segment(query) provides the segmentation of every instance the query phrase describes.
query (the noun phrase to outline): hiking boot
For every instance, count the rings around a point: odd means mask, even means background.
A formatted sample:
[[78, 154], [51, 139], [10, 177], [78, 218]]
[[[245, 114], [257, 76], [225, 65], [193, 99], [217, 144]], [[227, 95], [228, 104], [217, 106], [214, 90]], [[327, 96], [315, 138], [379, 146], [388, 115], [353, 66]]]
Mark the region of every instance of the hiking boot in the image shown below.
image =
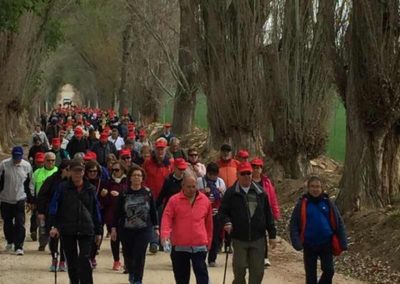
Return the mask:
[[268, 258], [267, 257], [264, 261], [264, 267], [268, 267], [272, 265], [271, 264]]
[[152, 254], [156, 254], [158, 251], [158, 245], [156, 243], [152, 243], [151, 245], [150, 243], [150, 249], [149, 249]]
[[49, 271], [52, 272], [56, 272], [58, 263], [59, 262], [55, 259], [53, 259], [49, 268]]
[[121, 261], [114, 261], [113, 265], [112, 270], [117, 271], [119, 271], [120, 270], [122, 266], [120, 262]]
[[97, 262], [95, 258], [90, 261], [91, 263], [91, 265], [92, 269], [96, 269], [97, 265]]
[[14, 250], [14, 244], [10, 243], [12, 244], [7, 244], [5, 247], [5, 251], [8, 252], [13, 252]]
[[67, 265], [66, 267], [65, 261], [60, 261], [58, 268], [58, 271], [61, 272], [66, 272], [67, 270]]
[[15, 252], [16, 255], [19, 256], [23, 256], [24, 254], [24, 253], [23, 249], [17, 249]]
[[31, 232], [31, 237], [32, 241], [37, 241], [37, 232]]

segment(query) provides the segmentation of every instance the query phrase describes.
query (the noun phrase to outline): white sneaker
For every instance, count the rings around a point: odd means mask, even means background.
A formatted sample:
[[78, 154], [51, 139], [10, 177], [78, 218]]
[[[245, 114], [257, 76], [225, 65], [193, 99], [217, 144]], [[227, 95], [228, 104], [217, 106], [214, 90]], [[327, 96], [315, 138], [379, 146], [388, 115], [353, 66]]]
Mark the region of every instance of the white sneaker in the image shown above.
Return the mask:
[[21, 249], [17, 249], [15, 252], [16, 255], [20, 256], [24, 255], [24, 251]]
[[14, 244], [8, 244], [5, 246], [5, 250], [6, 252], [10, 252], [14, 251]]
[[271, 266], [271, 264], [268, 258], [267, 257], [264, 261], [264, 266], [267, 267]]

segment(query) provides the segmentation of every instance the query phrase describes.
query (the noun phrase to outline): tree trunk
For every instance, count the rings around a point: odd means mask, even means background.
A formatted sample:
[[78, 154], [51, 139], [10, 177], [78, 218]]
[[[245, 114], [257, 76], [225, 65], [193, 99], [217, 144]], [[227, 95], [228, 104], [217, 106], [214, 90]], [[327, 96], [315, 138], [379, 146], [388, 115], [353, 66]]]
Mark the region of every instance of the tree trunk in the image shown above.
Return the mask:
[[122, 57], [120, 85], [118, 93], [119, 99], [119, 113], [122, 114], [124, 110], [129, 108], [129, 101], [127, 89], [127, 79], [128, 65], [130, 57], [131, 35], [132, 30], [132, 26], [130, 22], [128, 22], [122, 35]]
[[178, 135], [178, 136], [187, 134], [191, 131], [193, 127], [196, 105], [196, 98], [197, 88], [195, 84], [196, 77], [194, 56], [193, 55], [194, 48], [192, 48], [193, 38], [194, 17], [193, 8], [188, 0], [180, 0], [180, 18], [181, 20], [180, 25], [179, 58], [179, 62], [180, 75], [174, 102], [173, 121], [174, 133]]

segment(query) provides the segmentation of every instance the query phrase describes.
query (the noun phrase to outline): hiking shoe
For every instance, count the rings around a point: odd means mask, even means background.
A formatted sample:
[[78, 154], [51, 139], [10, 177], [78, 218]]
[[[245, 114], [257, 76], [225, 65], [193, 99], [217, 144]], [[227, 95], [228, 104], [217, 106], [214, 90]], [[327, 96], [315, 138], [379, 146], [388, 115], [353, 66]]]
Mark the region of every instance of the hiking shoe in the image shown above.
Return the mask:
[[67, 270], [67, 265], [66, 267], [65, 261], [60, 261], [58, 268], [58, 271], [61, 272], [66, 272]]
[[119, 271], [120, 270], [122, 266], [120, 262], [121, 261], [114, 261], [113, 265], [112, 270], [117, 271]]
[[57, 268], [58, 263], [56, 259], [53, 259], [49, 268], [50, 273], [51, 272], [55, 272]]
[[39, 246], [38, 251], [45, 251], [45, 246]]
[[156, 254], [158, 251], [158, 245], [156, 243], [152, 243], [151, 245], [150, 243], [150, 249], [149, 249], [152, 254]]
[[91, 265], [92, 269], [96, 269], [97, 265], [97, 262], [95, 258], [90, 261], [91, 263]]
[[31, 232], [31, 237], [32, 241], [37, 241], [37, 232]]
[[216, 267], [216, 262], [211, 262], [207, 265], [210, 267]]
[[272, 265], [271, 264], [268, 258], [267, 257], [264, 261], [264, 267], [268, 267]]
[[24, 254], [24, 253], [23, 249], [17, 249], [15, 252], [16, 255], [19, 256], [23, 256]]
[[8, 244], [5, 246], [5, 250], [6, 252], [10, 252], [14, 251], [14, 244], [10, 243], [12, 244]]

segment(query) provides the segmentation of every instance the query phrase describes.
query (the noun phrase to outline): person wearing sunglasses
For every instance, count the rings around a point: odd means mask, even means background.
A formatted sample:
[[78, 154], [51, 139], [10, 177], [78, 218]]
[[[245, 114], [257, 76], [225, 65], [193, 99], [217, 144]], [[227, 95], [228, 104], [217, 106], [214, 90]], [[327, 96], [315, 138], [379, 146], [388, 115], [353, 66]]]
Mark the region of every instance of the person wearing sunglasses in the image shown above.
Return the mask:
[[38, 224], [40, 225], [39, 234], [39, 251], [44, 251], [46, 245], [48, 241], [47, 231], [45, 227], [45, 219], [38, 219], [37, 208], [37, 197], [45, 180], [59, 170], [55, 165], [56, 158], [55, 154], [51, 152], [47, 152], [44, 156], [44, 166], [35, 170], [32, 176], [29, 187], [31, 191], [32, 196], [34, 196], [34, 204], [32, 212], [30, 231], [32, 240], [37, 239]]
[[[100, 192], [100, 203], [103, 209], [104, 223], [107, 227], [107, 231], [111, 232], [111, 227], [113, 222], [114, 214], [116, 209], [118, 197], [123, 191], [127, 190], [128, 185], [127, 180], [124, 169], [119, 161], [115, 161], [111, 167], [111, 179], [107, 182], [104, 185]], [[114, 262], [111, 270], [119, 271], [122, 266], [120, 260], [119, 254], [120, 248], [120, 240], [119, 236], [114, 240], [110, 240], [111, 249], [113, 257]]]
[[196, 177], [204, 177], [206, 174], [206, 169], [205, 165], [200, 162], [199, 159], [198, 149], [194, 147], [190, 147], [188, 151], [188, 167], [193, 173]]
[[231, 235], [233, 247], [233, 269], [234, 279], [233, 283], [246, 283], [246, 270], [248, 267], [249, 273], [249, 283], [261, 283], [264, 275], [264, 259], [266, 231], [268, 231], [269, 240], [272, 250], [276, 245], [276, 230], [274, 220], [267, 197], [263, 189], [252, 181], [253, 168], [249, 162], [244, 162], [238, 165], [237, 182], [225, 192], [220, 209], [222, 223], [226, 232]]

